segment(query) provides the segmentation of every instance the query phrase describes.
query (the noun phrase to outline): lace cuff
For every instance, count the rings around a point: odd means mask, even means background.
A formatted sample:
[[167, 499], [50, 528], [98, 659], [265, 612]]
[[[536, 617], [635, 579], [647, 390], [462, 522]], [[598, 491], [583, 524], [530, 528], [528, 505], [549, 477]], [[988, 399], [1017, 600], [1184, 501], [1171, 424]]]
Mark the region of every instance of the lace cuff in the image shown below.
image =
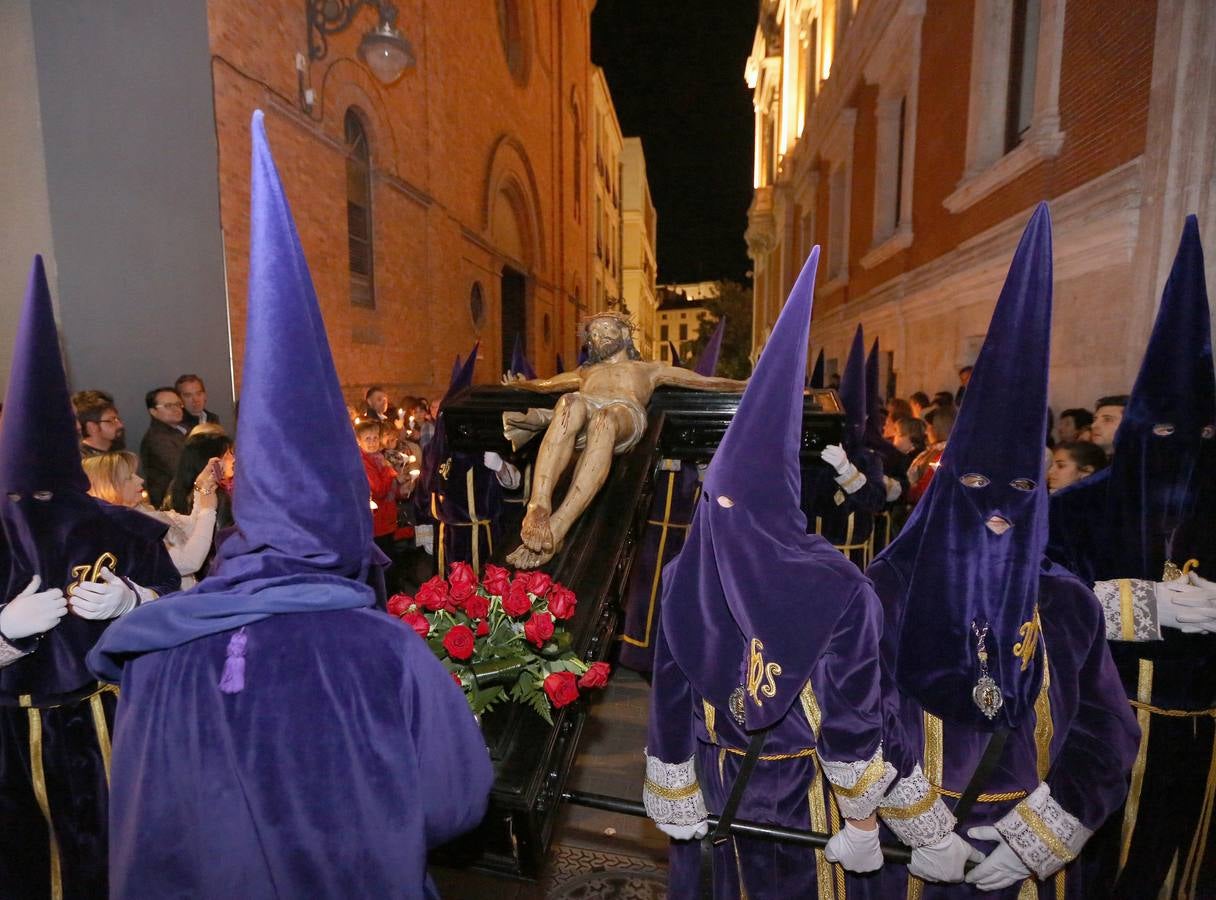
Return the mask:
[[851, 494], [862, 488], [867, 482], [866, 476], [854, 465], [851, 463], [845, 473], [835, 476], [835, 480], [838, 484], [846, 493]]
[[1162, 640], [1154, 582], [1140, 579], [1120, 579], [1095, 582], [1094, 592], [1103, 610], [1107, 639], [1115, 641], [1149, 641]]
[[884, 761], [881, 744], [870, 759], [850, 762], [834, 762], [821, 758], [824, 772], [831, 786], [841, 813], [847, 819], [865, 819], [874, 812], [896, 774], [894, 767]]
[[898, 781], [879, 807], [879, 814], [884, 822], [902, 843], [915, 849], [936, 844], [944, 839], [954, 830], [957, 820], [917, 765], [910, 775]]
[[1012, 810], [996, 823], [995, 827], [1021, 859], [1040, 879], [1045, 879], [1076, 857], [1092, 832], [1066, 811], [1050, 795], [1050, 789], [1045, 783], [1041, 784]]
[[693, 759], [677, 764], [666, 763], [646, 754], [646, 775], [643, 788], [643, 803], [648, 816], [658, 824], [685, 826], [699, 824], [708, 818], [703, 796], [697, 781]]

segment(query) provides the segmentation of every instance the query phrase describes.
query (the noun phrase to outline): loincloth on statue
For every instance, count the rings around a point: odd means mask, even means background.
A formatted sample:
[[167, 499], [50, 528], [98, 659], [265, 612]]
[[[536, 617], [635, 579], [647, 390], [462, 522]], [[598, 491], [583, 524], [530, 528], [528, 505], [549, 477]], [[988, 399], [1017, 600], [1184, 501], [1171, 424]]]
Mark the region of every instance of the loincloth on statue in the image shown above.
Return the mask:
[[[602, 410], [617, 406], [623, 407], [628, 413], [632, 427], [627, 433], [620, 435], [613, 449], [614, 455], [620, 455], [632, 449], [646, 432], [647, 416], [645, 409], [635, 401], [627, 398], [614, 398], [598, 397], [579, 392], [568, 396], [578, 396], [591, 410]], [[508, 411], [503, 414], [504, 435], [512, 445], [513, 450], [517, 450], [547, 427], [556, 413], [552, 409], [530, 408], [526, 412]], [[581, 450], [586, 446], [585, 428], [577, 437], [575, 447]]]

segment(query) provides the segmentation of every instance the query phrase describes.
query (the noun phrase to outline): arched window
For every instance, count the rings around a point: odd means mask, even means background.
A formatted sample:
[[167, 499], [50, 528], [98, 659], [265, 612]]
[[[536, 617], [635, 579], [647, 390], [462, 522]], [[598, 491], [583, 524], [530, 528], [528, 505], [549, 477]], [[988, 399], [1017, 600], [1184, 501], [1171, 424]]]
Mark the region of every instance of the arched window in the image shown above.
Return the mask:
[[347, 211], [350, 294], [352, 305], [370, 308], [375, 308], [371, 160], [369, 141], [360, 115], [353, 106], [345, 113], [344, 128], [347, 152], [346, 159]]

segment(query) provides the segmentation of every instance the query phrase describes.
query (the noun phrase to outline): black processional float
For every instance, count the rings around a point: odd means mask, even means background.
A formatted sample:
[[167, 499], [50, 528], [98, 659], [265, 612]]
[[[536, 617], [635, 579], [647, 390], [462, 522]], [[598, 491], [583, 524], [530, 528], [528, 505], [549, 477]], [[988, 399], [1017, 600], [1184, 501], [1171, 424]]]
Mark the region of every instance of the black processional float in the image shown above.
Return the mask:
[[[629, 577], [651, 502], [654, 475], [664, 461], [676, 460], [685, 465], [709, 462], [738, 406], [741, 394], [703, 392], [665, 386], [656, 391], [648, 407], [648, 431], [633, 449], [615, 460], [605, 486], [567, 536], [562, 549], [543, 569], [574, 591], [580, 601], [569, 627], [577, 655], [590, 664], [610, 656], [623, 613]], [[587, 713], [586, 700], [554, 711], [552, 726], [523, 706], [505, 703], [482, 715], [482, 727], [497, 776], [487, 814], [479, 828], [434, 853], [433, 862], [525, 878], [538, 878], [547, 853], [561, 801], [632, 815], [642, 815], [639, 798], [618, 798], [564, 792]], [[503, 435], [503, 413], [555, 406], [560, 394], [543, 394], [506, 386], [477, 386], [448, 401], [443, 410], [450, 451], [474, 453], [493, 451], [510, 457], [521, 470], [530, 465], [541, 442], [536, 439], [514, 453]], [[839, 444], [843, 434], [843, 412], [835, 391], [815, 389], [805, 396], [801, 456], [804, 465], [820, 465], [819, 452], [829, 444]], [[821, 846], [825, 838], [752, 823], [734, 822], [732, 831]], [[497, 547], [496, 562], [515, 546], [514, 535], [508, 535], [505, 547]]]

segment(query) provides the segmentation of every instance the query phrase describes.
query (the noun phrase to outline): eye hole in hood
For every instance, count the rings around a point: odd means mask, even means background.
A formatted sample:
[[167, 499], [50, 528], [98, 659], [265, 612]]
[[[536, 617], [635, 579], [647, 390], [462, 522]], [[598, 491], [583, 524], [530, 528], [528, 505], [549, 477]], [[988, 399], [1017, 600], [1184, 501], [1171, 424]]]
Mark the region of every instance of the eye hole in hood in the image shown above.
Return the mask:
[[1020, 491], [1030, 492], [1036, 489], [1036, 482], [1030, 479], [1022, 478], [1011, 480], [1010, 486]]
[[982, 474], [976, 473], [969, 473], [961, 476], [958, 480], [965, 486], [971, 488], [983, 488], [990, 484], [990, 479]]
[[1168, 436], [1174, 434], [1175, 430], [1174, 425], [1167, 423], [1158, 423], [1152, 427], [1152, 433], [1157, 436]]

